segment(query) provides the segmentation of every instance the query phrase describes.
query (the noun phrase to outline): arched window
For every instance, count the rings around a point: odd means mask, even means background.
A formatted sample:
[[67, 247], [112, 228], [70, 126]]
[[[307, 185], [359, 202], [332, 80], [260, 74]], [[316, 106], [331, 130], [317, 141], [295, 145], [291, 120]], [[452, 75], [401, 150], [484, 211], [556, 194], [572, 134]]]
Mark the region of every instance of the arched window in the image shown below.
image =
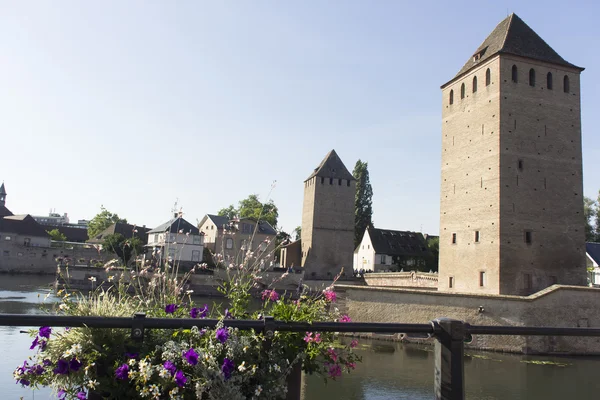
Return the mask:
[[226, 246], [225, 244], [226, 249], [232, 249], [233, 247], [233, 239], [231, 238], [227, 238], [226, 241]]
[[548, 72], [547, 77], [547, 89], [549, 90], [553, 90], [553, 80], [552, 73], [550, 72]]
[[477, 76], [473, 77], [472, 90], [473, 93], [477, 92], [477, 77], [475, 77]]
[[491, 82], [491, 72], [489, 68], [486, 71], [486, 86], [489, 86]]
[[451, 90], [449, 96], [449, 104], [452, 105], [454, 101], [454, 95], [453, 90]]
[[514, 65], [512, 67], [512, 81], [516, 83], [518, 82], [518, 72], [517, 67], [518, 66]]
[[461, 99], [464, 99], [465, 95], [465, 86], [464, 82], [461, 86]]
[[569, 77], [566, 75], [565, 74], [563, 81], [564, 92], [567, 93], [571, 92], [570, 91], [570, 86]]
[[529, 72], [529, 85], [531, 86], [535, 86], [535, 71], [532, 67]]

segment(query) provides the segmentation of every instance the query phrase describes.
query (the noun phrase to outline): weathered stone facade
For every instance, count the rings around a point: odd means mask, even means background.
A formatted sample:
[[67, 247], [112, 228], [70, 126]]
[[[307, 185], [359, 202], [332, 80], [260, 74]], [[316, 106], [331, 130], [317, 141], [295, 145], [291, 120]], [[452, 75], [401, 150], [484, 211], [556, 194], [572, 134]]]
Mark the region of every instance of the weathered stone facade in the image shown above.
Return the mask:
[[347, 274], [351, 273], [353, 267], [354, 235], [354, 204], [356, 188], [356, 182], [333, 149], [304, 183], [304, 195], [301, 238], [302, 263], [305, 273], [305, 279], [322, 279], [333, 278], [343, 267]]
[[[460, 74], [442, 87], [442, 177], [441, 182], [439, 291], [528, 295], [553, 284], [582, 285], [586, 283], [582, 175], [580, 92], [580, 69], [563, 60], [516, 16], [512, 15], [498, 26], [474, 56], [472, 69], [467, 62]], [[548, 54], [543, 57], [529, 56], [525, 47], [528, 43], [505, 43], [510, 40], [524, 40], [524, 36]], [[500, 28], [508, 30], [494, 55], [494, 34]], [[519, 30], [519, 35], [512, 35], [511, 30]]]

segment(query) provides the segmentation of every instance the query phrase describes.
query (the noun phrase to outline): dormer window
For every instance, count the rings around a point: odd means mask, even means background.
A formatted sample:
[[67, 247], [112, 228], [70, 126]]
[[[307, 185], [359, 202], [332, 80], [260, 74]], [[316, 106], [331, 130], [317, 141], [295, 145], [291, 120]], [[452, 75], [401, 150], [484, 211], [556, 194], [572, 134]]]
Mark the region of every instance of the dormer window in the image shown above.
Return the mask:
[[473, 62], [476, 62], [480, 60], [484, 54], [487, 49], [487, 47], [486, 47], [473, 55], [472, 60], [473, 58]]

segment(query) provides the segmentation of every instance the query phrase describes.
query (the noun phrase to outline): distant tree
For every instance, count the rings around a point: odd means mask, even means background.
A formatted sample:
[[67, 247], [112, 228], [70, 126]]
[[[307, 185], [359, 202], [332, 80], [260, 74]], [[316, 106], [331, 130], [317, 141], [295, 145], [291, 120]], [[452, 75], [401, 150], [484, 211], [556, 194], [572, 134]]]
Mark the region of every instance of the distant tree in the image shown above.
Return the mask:
[[297, 240], [301, 239], [301, 226], [297, 226], [294, 230], [295, 240]]
[[50, 235], [51, 240], [56, 241], [66, 241], [67, 239], [67, 237], [57, 229], [54, 229], [46, 232]]
[[372, 225], [372, 216], [373, 212], [372, 207], [372, 202], [373, 190], [370, 181], [367, 162], [363, 162], [359, 159], [356, 163], [353, 173], [354, 178], [358, 181], [356, 183], [355, 206], [355, 219], [354, 242], [355, 249], [360, 242], [366, 228]]
[[203, 263], [205, 263], [210, 267], [215, 267], [215, 263], [213, 257], [213, 255], [209, 248], [205, 247], [204, 246], [203, 255]]
[[288, 233], [283, 231], [279, 231], [276, 236], [276, 239], [275, 248], [277, 248], [280, 246], [285, 245], [289, 243], [291, 239], [291, 237]]
[[127, 239], [122, 235], [117, 233], [108, 235], [104, 238], [103, 245], [104, 249], [115, 254], [123, 261], [124, 265], [128, 265], [131, 258], [143, 253], [144, 247], [142, 242], [139, 237], [134, 237]]
[[[584, 197], [584, 206], [585, 228], [585, 236], [587, 242], [595, 242], [598, 238], [597, 232], [598, 228], [598, 203], [597, 201], [587, 197]], [[595, 222], [595, 227], [593, 223], [593, 222]]]
[[93, 238], [111, 225], [118, 222], [127, 223], [127, 220], [120, 218], [116, 213], [112, 213], [102, 206], [101, 207], [101, 211], [95, 216], [91, 219], [88, 225], [88, 235], [90, 239]]
[[427, 240], [427, 244], [428, 248], [432, 254], [432, 259], [430, 263], [431, 264], [427, 266], [434, 272], [438, 271], [439, 263], [439, 237], [438, 237]]
[[240, 218], [252, 218], [252, 219], [265, 221], [272, 225], [275, 229], [277, 227], [278, 217], [278, 210], [272, 199], [265, 203], [261, 202], [256, 194], [251, 194], [245, 199], [239, 201], [239, 205], [236, 209], [233, 205], [231, 205], [218, 211], [218, 215], [232, 219], [236, 216]]
[[237, 213], [237, 209], [232, 205], [229, 206], [218, 211], [218, 215], [224, 217], [225, 217], [230, 220], [234, 219]]

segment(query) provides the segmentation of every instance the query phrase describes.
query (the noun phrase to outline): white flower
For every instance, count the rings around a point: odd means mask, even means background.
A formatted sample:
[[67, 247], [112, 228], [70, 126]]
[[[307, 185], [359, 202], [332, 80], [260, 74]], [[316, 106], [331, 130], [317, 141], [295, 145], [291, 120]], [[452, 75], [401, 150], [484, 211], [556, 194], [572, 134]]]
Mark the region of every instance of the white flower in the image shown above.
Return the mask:
[[245, 361], [244, 361], [238, 366], [238, 370], [241, 372], [243, 372], [247, 369], [245, 365]]
[[99, 383], [95, 380], [89, 380], [87, 384], [87, 387], [91, 389], [95, 389], [98, 384]]
[[109, 281], [107, 282], [112, 282], [114, 280], [114, 276], [108, 276], [107, 280]]
[[66, 310], [68, 308], [67, 304], [63, 303], [62, 302], [59, 306], [59, 309], [62, 310]]
[[278, 371], [276, 372], [281, 372], [281, 369], [279, 365], [275, 364], [274, 366], [273, 364], [273, 370]]
[[258, 385], [255, 391], [255, 396], [259, 396], [262, 392], [262, 388], [261, 385]]
[[169, 378], [170, 374], [171, 373], [167, 370], [163, 368], [164, 369], [161, 369], [159, 373], [159, 377], [166, 379]]
[[252, 374], [255, 374], [257, 370], [258, 366], [257, 368], [257, 365], [252, 365], [252, 369], [251, 370]]
[[187, 289], [186, 294], [188, 294], [188, 295], [194, 292], [193, 290], [188, 290]]
[[92, 276], [89, 278], [88, 279], [92, 282], [96, 282], [96, 277]]
[[129, 366], [135, 366], [136, 362], [136, 360], [134, 359], [130, 359], [128, 362]]

